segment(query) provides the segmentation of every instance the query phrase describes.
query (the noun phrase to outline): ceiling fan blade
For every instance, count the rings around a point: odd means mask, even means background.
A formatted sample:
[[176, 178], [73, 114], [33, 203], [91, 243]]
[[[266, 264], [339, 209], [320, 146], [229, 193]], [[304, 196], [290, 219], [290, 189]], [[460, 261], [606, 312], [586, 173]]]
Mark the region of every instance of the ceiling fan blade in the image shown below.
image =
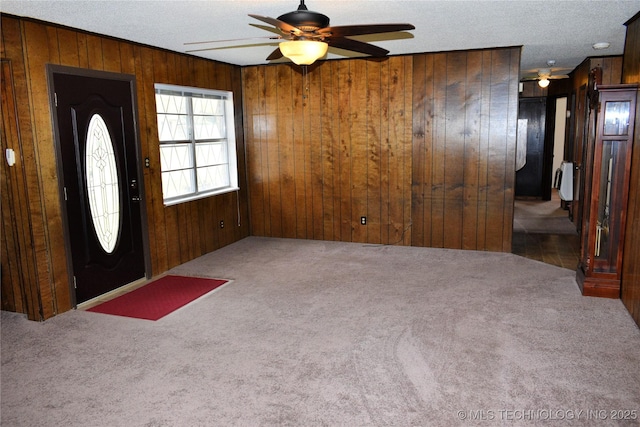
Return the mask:
[[283, 55], [279, 47], [273, 51], [266, 59], [269, 60], [274, 60], [279, 59], [283, 57]]
[[272, 25], [278, 28], [285, 33], [288, 33], [296, 35], [301, 35], [305, 33], [298, 28], [291, 25], [283, 21], [274, 18], [262, 16], [261, 15], [249, 14], [250, 17], [257, 19], [261, 21]]
[[382, 33], [409, 30], [415, 29], [415, 26], [411, 24], [383, 24], [361, 25], [357, 25], [339, 26], [322, 28], [316, 31], [319, 34], [326, 35], [330, 35], [333, 37], [340, 37]]
[[223, 50], [252, 47], [259, 47], [267, 45], [275, 45], [272, 43], [247, 43], [249, 44], [229, 45], [224, 45], [220, 46], [210, 47], [195, 49], [185, 50], [185, 53], [204, 52], [206, 51]]
[[569, 78], [569, 75], [550, 75], [552, 76], [548, 76], [547, 79], [562, 79]]
[[243, 41], [247, 40], [266, 39], [277, 40], [275, 39], [280, 39], [283, 37], [277, 36], [266, 36], [262, 37], [257, 37], [241, 38], [221, 40], [202, 41], [194, 42], [186, 42], [182, 44], [187, 45], [194, 45], [214, 43], [227, 42]]
[[325, 40], [330, 46], [338, 48], [357, 52], [367, 54], [373, 56], [385, 56], [390, 52], [387, 50], [371, 44], [351, 39], [340, 37], [330, 37]]

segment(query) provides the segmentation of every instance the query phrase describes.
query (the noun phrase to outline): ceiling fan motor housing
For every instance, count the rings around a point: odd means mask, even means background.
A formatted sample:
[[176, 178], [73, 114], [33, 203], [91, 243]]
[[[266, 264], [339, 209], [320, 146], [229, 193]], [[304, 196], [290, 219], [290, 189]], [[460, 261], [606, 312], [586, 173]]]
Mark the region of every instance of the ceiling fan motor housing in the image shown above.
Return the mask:
[[298, 9], [298, 10], [284, 14], [278, 17], [278, 19], [305, 32], [311, 32], [323, 28], [328, 27], [330, 20], [326, 15], [316, 12], [303, 9]]

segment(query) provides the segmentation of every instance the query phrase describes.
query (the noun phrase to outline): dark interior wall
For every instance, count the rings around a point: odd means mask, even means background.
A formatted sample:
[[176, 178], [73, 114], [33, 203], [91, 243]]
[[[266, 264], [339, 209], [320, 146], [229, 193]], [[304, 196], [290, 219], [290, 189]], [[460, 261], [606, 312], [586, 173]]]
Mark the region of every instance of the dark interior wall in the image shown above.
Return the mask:
[[[392, 57], [381, 61], [362, 59], [318, 62], [305, 75], [289, 64], [248, 67], [243, 69], [245, 128], [250, 196], [251, 230], [252, 235], [501, 251], [511, 251], [515, 150], [518, 99], [519, 47]], [[361, 217], [366, 217], [366, 225], [361, 224]]]
[[[175, 266], [245, 237], [249, 232], [246, 175], [244, 156], [240, 67], [206, 60], [26, 19], [3, 15], [1, 49], [3, 81], [3, 107], [2, 148], [13, 148], [17, 154], [17, 164], [9, 169], [2, 161], [2, 205], [3, 209], [2, 270], [2, 309], [27, 313], [30, 319], [41, 320], [72, 308], [63, 231], [63, 221], [59, 194], [53, 130], [48, 95], [46, 64], [54, 64], [135, 75], [136, 80], [139, 132], [142, 156], [150, 158], [150, 168], [144, 168], [144, 177], [152, 275], [156, 276]], [[168, 207], [163, 206], [155, 105], [154, 82], [234, 91], [236, 106], [236, 127], [240, 185], [241, 191]], [[220, 219], [230, 225], [222, 229], [215, 226]]]

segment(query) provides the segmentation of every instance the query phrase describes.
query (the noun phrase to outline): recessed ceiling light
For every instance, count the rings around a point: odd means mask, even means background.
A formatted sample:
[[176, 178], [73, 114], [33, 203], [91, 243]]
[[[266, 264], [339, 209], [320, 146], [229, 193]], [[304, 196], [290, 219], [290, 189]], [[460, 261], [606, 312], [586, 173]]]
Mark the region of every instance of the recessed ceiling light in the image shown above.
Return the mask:
[[606, 49], [610, 47], [610, 43], [606, 42], [600, 42], [593, 44], [592, 48], [598, 50], [605, 49]]

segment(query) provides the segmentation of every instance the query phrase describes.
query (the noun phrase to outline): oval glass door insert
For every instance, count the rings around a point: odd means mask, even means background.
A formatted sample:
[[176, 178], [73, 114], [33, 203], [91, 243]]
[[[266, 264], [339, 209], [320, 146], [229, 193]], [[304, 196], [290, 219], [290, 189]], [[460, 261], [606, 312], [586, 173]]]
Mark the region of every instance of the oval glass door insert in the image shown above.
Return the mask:
[[112, 139], [105, 122], [99, 114], [95, 114], [91, 117], [88, 128], [86, 145], [85, 166], [88, 199], [92, 221], [98, 239], [105, 252], [112, 253], [116, 245], [120, 227], [120, 200], [118, 174]]

